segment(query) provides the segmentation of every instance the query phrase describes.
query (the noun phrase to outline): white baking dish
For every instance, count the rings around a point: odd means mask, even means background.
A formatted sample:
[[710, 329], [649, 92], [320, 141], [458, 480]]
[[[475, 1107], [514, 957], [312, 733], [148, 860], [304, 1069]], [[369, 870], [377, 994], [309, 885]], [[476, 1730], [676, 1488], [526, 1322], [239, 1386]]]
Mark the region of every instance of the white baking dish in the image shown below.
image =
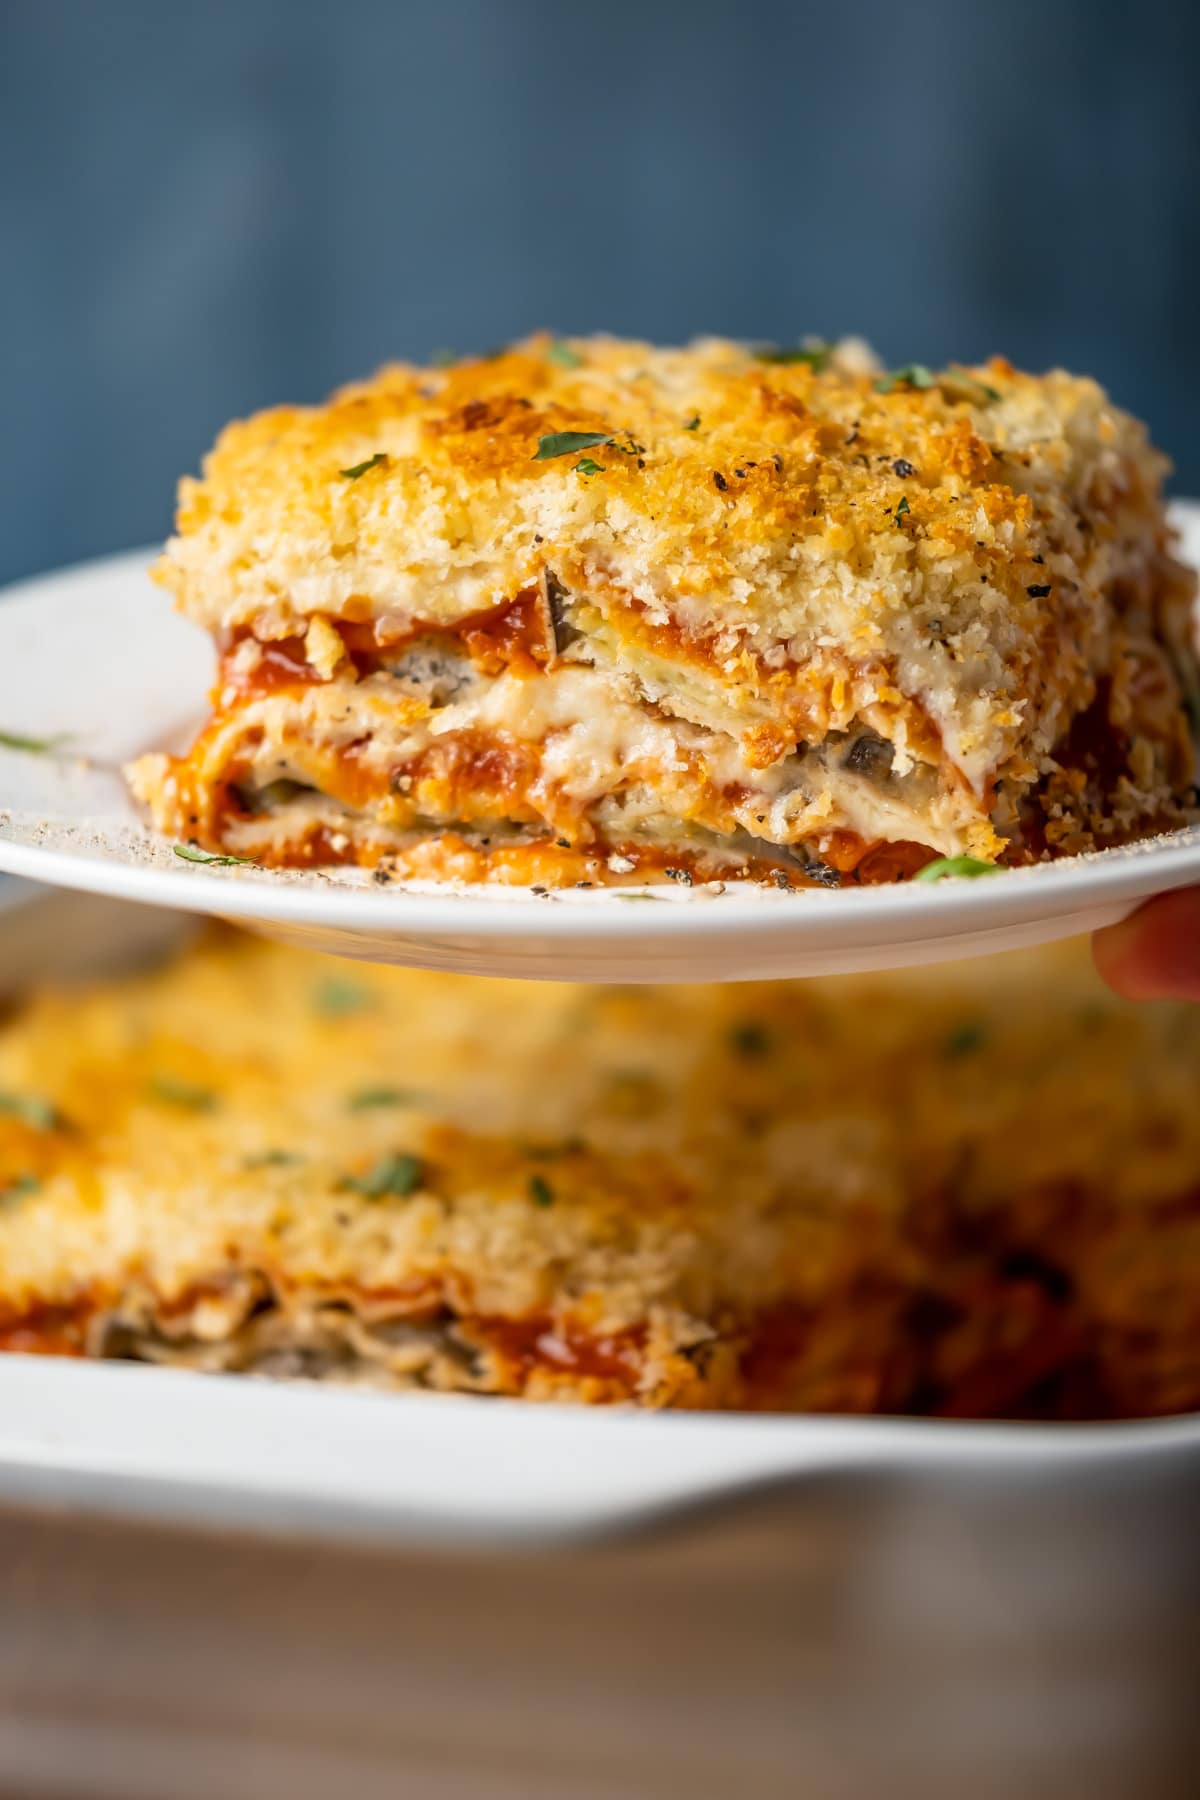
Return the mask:
[[[422, 1800], [641, 1800], [641, 1796], [961, 1799], [1192, 1796], [1197, 1790], [1194, 1703], [1200, 1660], [1200, 1419], [1094, 1427], [975, 1426], [952, 1423], [590, 1412], [461, 1397], [394, 1396], [153, 1369], [5, 1356], [0, 1370], [0, 1795], [240, 1796], [397, 1795]], [[0, 911], [0, 990], [45, 973], [145, 953], [182, 926], [146, 909], [11, 892]]]

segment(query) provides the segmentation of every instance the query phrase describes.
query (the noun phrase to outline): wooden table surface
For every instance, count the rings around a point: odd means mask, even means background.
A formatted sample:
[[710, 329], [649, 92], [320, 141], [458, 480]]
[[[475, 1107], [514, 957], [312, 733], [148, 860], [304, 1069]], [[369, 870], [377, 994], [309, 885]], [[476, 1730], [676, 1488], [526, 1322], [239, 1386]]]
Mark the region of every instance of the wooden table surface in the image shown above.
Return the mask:
[[[0, 1512], [0, 1796], [15, 1800], [470, 1800], [918, 1800], [1195, 1800], [1199, 1762], [1200, 1574], [1193, 1494], [1153, 1507], [1134, 1488], [1047, 1524], [1046, 1495], [1003, 1485], [985, 1501], [903, 1484], [812, 1483], [622, 1542], [577, 1550], [378, 1548], [173, 1529], [27, 1506]], [[1120, 1536], [1131, 1507], [1141, 1512], [1145, 1556], [1130, 1558]]]

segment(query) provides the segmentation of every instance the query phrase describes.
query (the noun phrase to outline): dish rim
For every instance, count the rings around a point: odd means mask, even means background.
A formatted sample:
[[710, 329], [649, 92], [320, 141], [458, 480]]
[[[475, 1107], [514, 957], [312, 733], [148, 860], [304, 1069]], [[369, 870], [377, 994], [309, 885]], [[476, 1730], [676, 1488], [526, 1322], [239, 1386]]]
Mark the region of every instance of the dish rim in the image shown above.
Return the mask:
[[[821, 1415], [655, 1412], [434, 1393], [393, 1393], [124, 1364], [6, 1354], [0, 1360], [0, 1503], [67, 1506], [161, 1523], [425, 1546], [538, 1549], [615, 1540], [816, 1481], [945, 1478], [960, 1483], [1014, 1479], [1059, 1487], [1122, 1470], [1200, 1472], [1200, 1414], [1093, 1424], [1026, 1424]], [[135, 1383], [142, 1405], [128, 1404]]]

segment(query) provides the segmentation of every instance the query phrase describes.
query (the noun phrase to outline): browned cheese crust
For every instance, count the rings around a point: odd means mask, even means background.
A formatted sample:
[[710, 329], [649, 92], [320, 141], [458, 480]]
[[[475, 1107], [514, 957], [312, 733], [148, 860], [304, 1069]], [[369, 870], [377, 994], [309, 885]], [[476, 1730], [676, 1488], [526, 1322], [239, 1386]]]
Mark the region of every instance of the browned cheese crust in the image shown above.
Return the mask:
[[276, 864], [354, 861], [405, 874], [506, 881], [611, 882], [682, 866], [704, 875], [873, 880], [901, 879], [938, 854], [1010, 861], [1076, 852], [1175, 826], [1190, 816], [1195, 760], [1186, 704], [1197, 685], [1192, 615], [1195, 579], [1176, 562], [1160, 496], [1165, 461], [1094, 381], [1057, 372], [1030, 377], [999, 358], [980, 368], [882, 374], [855, 343], [785, 360], [718, 339], [675, 350], [606, 338], [560, 342], [545, 336], [444, 370], [397, 366], [315, 408], [278, 408], [225, 430], [197, 480], [181, 483], [178, 528], [156, 571], [188, 617], [215, 635], [221, 660], [212, 721], [186, 758], [145, 757], [132, 780], [164, 833]]

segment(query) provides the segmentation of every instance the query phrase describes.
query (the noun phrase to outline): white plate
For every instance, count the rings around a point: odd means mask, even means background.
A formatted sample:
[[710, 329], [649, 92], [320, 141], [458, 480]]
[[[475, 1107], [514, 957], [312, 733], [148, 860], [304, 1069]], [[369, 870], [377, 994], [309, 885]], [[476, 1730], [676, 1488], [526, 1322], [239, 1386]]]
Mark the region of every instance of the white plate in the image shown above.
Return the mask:
[[[456, 971], [533, 978], [615, 981], [742, 980], [850, 972], [985, 954], [1087, 932], [1116, 921], [1153, 894], [1200, 881], [1200, 827], [1123, 849], [987, 878], [837, 891], [786, 892], [731, 883], [725, 890], [656, 888], [651, 899], [633, 889], [554, 893], [409, 884], [380, 889], [359, 871], [276, 873], [188, 865], [144, 828], [126, 792], [119, 766], [147, 748], [185, 739], [203, 718], [213, 662], [207, 638], [179, 618], [145, 576], [150, 551], [90, 563], [12, 589], [0, 610], [0, 730], [43, 738], [69, 732], [71, 743], [53, 757], [0, 749], [0, 868], [49, 884], [232, 919], [302, 945], [341, 954]], [[1200, 563], [1200, 505], [1179, 503], [1174, 510], [1189, 557]]]

